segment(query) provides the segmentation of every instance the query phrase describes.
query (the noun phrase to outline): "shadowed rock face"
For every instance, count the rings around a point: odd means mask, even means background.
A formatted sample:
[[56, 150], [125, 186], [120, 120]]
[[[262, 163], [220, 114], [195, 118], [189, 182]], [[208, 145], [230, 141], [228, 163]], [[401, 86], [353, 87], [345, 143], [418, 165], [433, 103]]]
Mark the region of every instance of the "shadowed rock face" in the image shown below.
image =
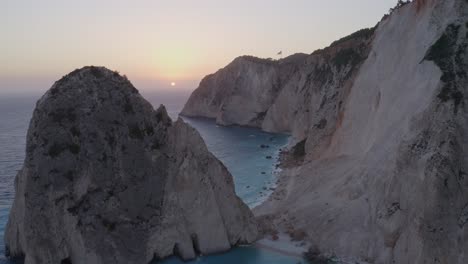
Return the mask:
[[258, 233], [250, 210], [235, 194], [232, 178], [226, 169], [207, 149], [199, 134], [181, 120], [172, 123], [163, 105], [156, 111], [141, 96], [128, 80], [117, 73], [98, 67], [86, 67], [69, 74], [57, 82], [38, 102], [31, 121], [27, 138], [27, 152], [23, 168], [17, 175], [15, 184], [16, 194], [5, 235], [8, 254], [12, 257], [24, 257], [27, 264], [42, 263], [147, 263], [155, 258], [162, 258], [175, 254], [185, 259], [194, 258], [197, 253], [208, 254], [227, 250], [233, 245], [254, 242]]

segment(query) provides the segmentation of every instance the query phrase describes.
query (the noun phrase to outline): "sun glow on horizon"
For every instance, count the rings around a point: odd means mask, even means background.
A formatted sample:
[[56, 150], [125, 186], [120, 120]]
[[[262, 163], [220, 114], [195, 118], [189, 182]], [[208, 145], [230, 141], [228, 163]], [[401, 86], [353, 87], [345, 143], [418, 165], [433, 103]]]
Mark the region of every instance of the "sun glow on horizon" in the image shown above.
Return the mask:
[[[265, 1], [220, 1], [212, 0], [190, 1], [113, 1], [111, 6], [105, 1], [43, 1], [25, 0], [21, 1], [6, 1], [6, 8], [0, 8], [0, 30], [5, 39], [0, 54], [0, 91], [46, 89], [62, 76], [86, 65], [104, 66], [127, 75], [131, 81], [148, 90], [154, 87], [176, 90], [194, 89], [204, 77], [221, 69], [241, 55], [251, 55], [264, 58], [273, 57], [281, 49], [284, 56], [298, 52], [309, 53], [361, 28], [373, 26], [389, 8], [394, 6], [396, 0], [362, 0], [360, 5], [348, 0], [339, 3], [335, 1], [299, 0], [293, 5], [283, 0]], [[302, 25], [310, 25], [305, 32]], [[356, 16], [356, 12], [362, 12], [361, 16]], [[325, 23], [330, 27], [321, 27]]]

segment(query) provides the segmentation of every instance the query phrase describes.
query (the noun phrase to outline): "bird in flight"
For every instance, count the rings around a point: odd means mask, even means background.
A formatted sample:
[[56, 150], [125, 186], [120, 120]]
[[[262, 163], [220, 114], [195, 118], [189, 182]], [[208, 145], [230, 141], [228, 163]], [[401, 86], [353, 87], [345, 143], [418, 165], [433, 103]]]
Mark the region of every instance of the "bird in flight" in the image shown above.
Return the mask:
[[282, 55], [282, 51], [280, 51], [276, 54], [278, 55]]

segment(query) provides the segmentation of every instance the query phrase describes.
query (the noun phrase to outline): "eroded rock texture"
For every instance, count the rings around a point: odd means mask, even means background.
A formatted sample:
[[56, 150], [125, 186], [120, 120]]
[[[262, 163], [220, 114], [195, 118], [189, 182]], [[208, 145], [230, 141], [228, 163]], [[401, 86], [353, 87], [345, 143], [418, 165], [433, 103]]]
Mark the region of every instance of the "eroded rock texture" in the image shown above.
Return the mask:
[[5, 236], [8, 254], [12, 257], [25, 257], [26, 264], [63, 263], [147, 263], [154, 259], [176, 254], [185, 259], [194, 258], [197, 253], [208, 254], [227, 250], [234, 245], [253, 242], [257, 234], [255, 222], [249, 209], [235, 194], [232, 178], [228, 171], [207, 149], [199, 134], [180, 119], [173, 124], [162, 105], [156, 112], [126, 78], [104, 68], [96, 67], [86, 67], [69, 74], [57, 82], [38, 102], [31, 121], [27, 138], [27, 151], [24, 166], [15, 179], [16, 194]]

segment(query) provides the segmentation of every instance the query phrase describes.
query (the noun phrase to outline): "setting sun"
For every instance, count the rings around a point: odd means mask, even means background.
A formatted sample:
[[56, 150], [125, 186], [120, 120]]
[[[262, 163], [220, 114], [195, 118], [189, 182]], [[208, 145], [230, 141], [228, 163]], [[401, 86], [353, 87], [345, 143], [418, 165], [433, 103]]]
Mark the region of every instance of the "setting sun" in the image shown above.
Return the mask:
[[171, 82], [171, 84], [170, 85], [174, 87], [176, 84], [175, 82]]

